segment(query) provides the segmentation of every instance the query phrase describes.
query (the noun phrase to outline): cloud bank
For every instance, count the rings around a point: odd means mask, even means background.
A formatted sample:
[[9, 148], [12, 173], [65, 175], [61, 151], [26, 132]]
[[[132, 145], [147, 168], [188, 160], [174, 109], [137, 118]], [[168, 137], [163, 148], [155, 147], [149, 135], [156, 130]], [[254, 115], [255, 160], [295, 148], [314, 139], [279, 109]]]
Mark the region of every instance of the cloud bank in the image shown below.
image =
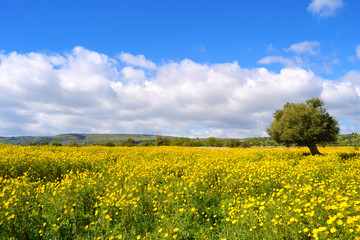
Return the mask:
[[185, 59], [179, 62], [168, 62], [157, 65], [141, 55], [135, 56], [129, 53], [122, 53], [115, 58], [77, 46], [70, 52], [63, 54], [32, 53], [22, 54], [14, 52], [0, 55], [0, 136], [27, 135], [45, 135], [72, 132], [103, 133], [142, 133], [197, 137], [234, 137], [265, 136], [266, 129], [271, 121], [273, 112], [288, 102], [302, 102], [311, 97], [322, 97], [331, 114], [335, 115], [338, 120], [346, 119], [346, 124], [341, 125], [342, 132], [350, 132], [360, 126], [360, 72], [353, 71], [335, 81], [320, 78], [310, 71], [290, 66], [282, 69], [279, 73], [269, 71], [265, 68], [256, 68], [252, 69], [242, 68], [237, 62], [216, 64], [204, 64]]

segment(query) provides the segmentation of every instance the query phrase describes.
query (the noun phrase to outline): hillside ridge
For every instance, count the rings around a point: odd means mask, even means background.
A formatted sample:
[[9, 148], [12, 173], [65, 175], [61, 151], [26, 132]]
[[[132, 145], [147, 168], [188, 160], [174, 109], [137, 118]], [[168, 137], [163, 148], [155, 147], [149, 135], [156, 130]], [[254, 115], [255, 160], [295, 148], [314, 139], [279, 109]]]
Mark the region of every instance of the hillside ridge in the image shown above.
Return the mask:
[[[124, 142], [128, 139], [131, 138], [137, 143], [148, 141], [155, 141], [158, 135], [146, 134], [97, 134], [75, 133], [66, 133], [52, 136], [27, 136], [5, 137], [0, 137], [0, 143], [6, 144], [19, 145], [29, 145], [29, 143], [35, 143], [39, 145], [44, 142], [59, 142], [65, 145], [69, 145], [73, 143], [80, 145], [85, 145], [98, 144], [103, 145], [110, 142], [116, 145], [119, 145]], [[350, 134], [342, 134], [338, 136], [338, 140], [336, 142], [325, 145], [338, 146], [360, 146], [360, 134], [356, 133]], [[249, 145], [254, 146], [270, 146], [275, 145], [269, 137], [251, 137], [249, 138], [243, 138], [238, 140], [249, 143]], [[162, 136], [168, 138], [172, 140], [178, 138], [173, 136]], [[219, 138], [218, 139], [227, 140], [230, 138]], [[177, 137], [180, 139], [182, 137]]]

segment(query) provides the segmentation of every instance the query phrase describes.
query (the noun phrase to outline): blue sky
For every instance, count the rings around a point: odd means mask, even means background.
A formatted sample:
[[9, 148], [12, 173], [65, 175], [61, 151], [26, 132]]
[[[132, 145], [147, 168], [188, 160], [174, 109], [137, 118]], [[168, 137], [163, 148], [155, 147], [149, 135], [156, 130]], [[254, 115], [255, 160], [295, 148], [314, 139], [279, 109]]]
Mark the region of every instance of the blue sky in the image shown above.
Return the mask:
[[360, 38], [360, 2], [355, 0], [261, 1], [123, 1], [39, 1], [1, 0], [0, 5], [0, 82], [0, 136], [25, 135], [46, 135], [66, 132], [137, 133], [169, 134], [179, 136], [204, 137], [208, 136], [231, 137], [266, 136], [265, 130], [272, 118], [272, 113], [289, 101], [300, 102], [312, 97], [322, 97], [328, 109], [339, 120], [342, 133], [357, 132], [360, 125]]

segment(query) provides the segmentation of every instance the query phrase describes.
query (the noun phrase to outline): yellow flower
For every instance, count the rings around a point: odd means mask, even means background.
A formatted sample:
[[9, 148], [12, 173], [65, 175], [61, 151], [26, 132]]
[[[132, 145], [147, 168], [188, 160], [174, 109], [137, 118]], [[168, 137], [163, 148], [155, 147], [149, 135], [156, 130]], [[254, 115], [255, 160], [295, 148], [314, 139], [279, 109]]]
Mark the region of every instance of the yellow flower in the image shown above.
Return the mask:
[[331, 224], [337, 219], [337, 215], [333, 216], [335, 217], [331, 217], [327, 220], [327, 224]]
[[179, 228], [174, 228], [173, 231], [175, 232], [179, 231]]
[[332, 233], [334, 233], [338, 230], [335, 228], [331, 228], [330, 231]]

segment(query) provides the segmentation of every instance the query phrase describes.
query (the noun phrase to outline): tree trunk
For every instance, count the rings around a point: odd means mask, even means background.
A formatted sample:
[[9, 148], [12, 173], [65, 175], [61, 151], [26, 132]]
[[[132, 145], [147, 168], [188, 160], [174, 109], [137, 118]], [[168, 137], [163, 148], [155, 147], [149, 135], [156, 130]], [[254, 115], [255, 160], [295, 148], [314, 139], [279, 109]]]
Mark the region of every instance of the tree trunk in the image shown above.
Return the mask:
[[307, 144], [308, 148], [309, 148], [312, 155], [322, 155], [319, 151], [317, 147], [315, 142], [309, 142], [311, 143]]

